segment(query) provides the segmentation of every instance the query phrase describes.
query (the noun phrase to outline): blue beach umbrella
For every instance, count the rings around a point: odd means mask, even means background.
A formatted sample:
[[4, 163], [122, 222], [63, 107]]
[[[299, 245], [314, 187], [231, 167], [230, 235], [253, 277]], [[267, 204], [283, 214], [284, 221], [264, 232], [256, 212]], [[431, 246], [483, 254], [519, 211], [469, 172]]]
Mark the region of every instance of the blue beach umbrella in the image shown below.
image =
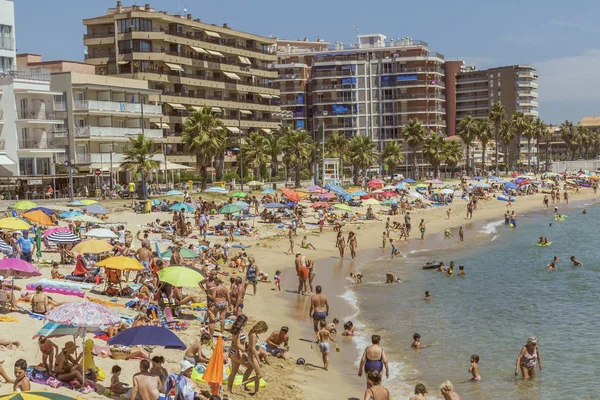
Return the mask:
[[406, 189], [406, 185], [404, 183], [400, 182], [394, 185], [397, 189]]
[[518, 187], [515, 183], [511, 182], [510, 182], [505, 185], [505, 188], [510, 189], [517, 189]]
[[473, 180], [480, 181], [484, 179], [484, 178], [480, 176], [475, 176], [477, 177], [472, 178]]
[[354, 197], [361, 197], [367, 195], [367, 193], [362, 190], [358, 190], [356, 191], [351, 193], [351, 196]]
[[85, 206], [85, 204], [80, 201], [76, 200], [77, 201], [73, 201], [67, 204], [69, 206]]
[[416, 183], [416, 181], [410, 178], [407, 178], [403, 180], [400, 182], [409, 183]]
[[288, 207], [285, 205], [280, 203], [274, 202], [270, 202], [272, 203], [268, 203], [262, 206], [265, 208], [270, 209], [283, 208]]
[[48, 208], [42, 207], [36, 207], [31, 209], [27, 211], [29, 212], [36, 211], [38, 210], [43, 212], [48, 215], [50, 215], [54, 214], [54, 211]]
[[247, 203], [243, 201], [237, 201], [231, 204], [236, 205], [242, 207], [242, 209], [248, 208], [250, 205]]
[[203, 192], [208, 193], [214, 193], [225, 194], [229, 192], [226, 189], [216, 186], [208, 188]]
[[67, 211], [60, 214], [59, 215], [60, 218], [70, 218], [81, 215], [83, 214], [79, 211], [76, 211], [72, 210], [74, 211]]
[[262, 194], [271, 194], [275, 193], [275, 190], [271, 189], [266, 189], [262, 191]]
[[164, 195], [169, 196], [183, 196], [184, 194], [184, 193], [174, 190], [170, 190], [172, 191], [169, 191]]
[[177, 203], [169, 207], [169, 210], [173, 210], [178, 211], [183, 210], [186, 212], [194, 212], [195, 210], [195, 208], [190, 205], [186, 203]]
[[91, 214], [101, 215], [105, 215], [111, 213], [106, 208], [98, 204], [93, 204], [88, 206], [87, 205], [84, 209], [84, 210]]

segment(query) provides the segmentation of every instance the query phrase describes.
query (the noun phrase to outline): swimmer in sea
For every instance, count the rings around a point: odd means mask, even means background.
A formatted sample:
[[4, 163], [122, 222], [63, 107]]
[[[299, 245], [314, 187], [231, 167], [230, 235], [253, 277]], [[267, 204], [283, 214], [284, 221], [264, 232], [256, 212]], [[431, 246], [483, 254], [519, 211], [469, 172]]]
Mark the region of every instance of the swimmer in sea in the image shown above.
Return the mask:
[[537, 244], [541, 244], [540, 245], [544, 243], [544, 239], [543, 237], [539, 237], [539, 240]]
[[582, 212], [582, 214], [587, 214], [587, 210], [585, 208]]
[[386, 283], [402, 283], [402, 280], [401, 280], [389, 271], [386, 274]]
[[356, 334], [357, 330], [353, 325], [352, 321], [347, 321], [344, 325], [344, 331], [342, 332], [342, 336], [353, 336]]
[[582, 263], [575, 258], [575, 256], [571, 256], [570, 259], [573, 264], [574, 267], [579, 266], [583, 266], [583, 263]]
[[479, 364], [478, 366], [479, 361], [479, 357], [477, 354], [473, 354], [470, 360], [471, 364], [469, 369], [468, 372], [472, 374], [472, 379], [470, 380], [478, 382], [482, 379], [481, 378], [479, 372]]
[[459, 277], [463, 277], [466, 276], [466, 272], [464, 271], [464, 267], [462, 264], [460, 267], [459, 265], [459, 270], [458, 275]]
[[425, 294], [424, 300], [430, 300], [431, 298], [431, 296], [430, 291], [426, 291]]
[[551, 222], [549, 225], [550, 228], [553, 226]]
[[556, 255], [555, 257], [554, 255], [553, 262], [556, 266], [557, 263], [558, 265], [559, 259]]
[[554, 262], [551, 262], [547, 267], [547, 269], [553, 271], [557, 269], [557, 267], [556, 267]]
[[431, 346], [432, 345], [426, 344], [422, 344], [421, 342], [421, 338], [420, 334], [416, 333], [413, 336], [413, 341], [410, 347], [416, 350], [424, 348]]
[[446, 276], [451, 278], [454, 277], [454, 267], [452, 262], [451, 264], [447, 270], [445, 272]]

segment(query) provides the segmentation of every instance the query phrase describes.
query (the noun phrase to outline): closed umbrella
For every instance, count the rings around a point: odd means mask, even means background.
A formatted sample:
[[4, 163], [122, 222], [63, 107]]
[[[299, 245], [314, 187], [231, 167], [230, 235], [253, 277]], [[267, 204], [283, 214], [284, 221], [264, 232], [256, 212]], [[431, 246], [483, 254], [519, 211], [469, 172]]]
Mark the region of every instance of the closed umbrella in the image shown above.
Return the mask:
[[169, 191], [164, 195], [169, 196], [183, 196], [184, 194], [184, 193], [174, 190], [170, 190], [172, 191]]
[[113, 246], [104, 240], [92, 239], [91, 240], [87, 240], [80, 243], [75, 246], [72, 250], [74, 252], [84, 254], [88, 253], [89, 254], [98, 254], [109, 251], [113, 250]]
[[246, 193], [242, 191], [239, 191], [234, 193], [230, 196], [238, 198], [242, 198], [246, 197], [247, 194]]
[[85, 207], [84, 210], [88, 212], [89, 214], [100, 215], [106, 215], [110, 213], [110, 211], [104, 207], [98, 204], [93, 204]]
[[26, 200], [22, 200], [17, 202], [11, 206], [12, 209], [17, 210], [29, 210], [37, 206], [37, 204], [31, 201]]
[[353, 211], [348, 205], [344, 204], [335, 204], [334, 207], [341, 210], [351, 212]]
[[171, 266], [158, 271], [159, 279], [162, 282], [170, 283], [174, 286], [195, 287], [197, 286], [199, 282], [203, 280], [204, 278], [201, 273], [193, 269], [182, 266]]
[[289, 200], [294, 202], [298, 202], [300, 199], [300, 197], [297, 192], [291, 189], [287, 188], [282, 188], [281, 191], [284, 196]]
[[219, 214], [231, 214], [240, 212], [240, 211], [244, 209], [238, 205], [232, 204], [227, 204], [218, 211]]
[[180, 211], [182, 210], [186, 212], [194, 212], [195, 210], [196, 209], [189, 204], [185, 203], [177, 203], [169, 207], [169, 210], [176, 211]]
[[59, 217], [65, 219], [71, 218], [79, 215], [83, 215], [83, 213], [79, 211], [71, 210], [73, 211], [67, 211], [59, 214]]
[[[223, 368], [224, 364], [223, 349], [223, 337], [219, 335], [215, 349], [210, 359], [205, 372], [202, 379], [211, 387], [213, 395], [218, 395], [222, 384], [223, 378]], [[234, 376], [229, 378], [234, 380]]]
[[109, 345], [135, 346], [159, 346], [168, 349], [186, 350], [187, 346], [181, 341], [175, 333], [166, 328], [155, 326], [140, 326], [127, 329], [113, 337], [108, 342]]
[[68, 244], [78, 242], [81, 240], [78, 236], [73, 234], [74, 233], [61, 231], [60, 232], [56, 232], [51, 234], [46, 237], [47, 240], [50, 241], [60, 244]]
[[135, 259], [130, 257], [120, 256], [108, 258], [96, 264], [97, 266], [104, 267], [110, 269], [122, 270], [127, 271], [137, 271], [146, 269], [141, 263]]
[[48, 215], [42, 211], [41, 210], [37, 210], [35, 211], [29, 211], [25, 213], [24, 212], [21, 216], [32, 222], [45, 226], [50, 226], [54, 225], [52, 221]]
[[41, 227], [39, 225], [35, 230], [35, 234], [36, 252], [36, 256], [38, 260], [42, 257], [41, 247], [42, 243]]
[[109, 229], [101, 228], [96, 228], [88, 231], [83, 234], [84, 236], [91, 237], [102, 238], [111, 239], [115, 239], [119, 236]]
[[0, 219], [0, 229], [13, 230], [27, 230], [31, 228], [30, 224], [18, 218], [10, 217], [8, 218], [4, 218]]

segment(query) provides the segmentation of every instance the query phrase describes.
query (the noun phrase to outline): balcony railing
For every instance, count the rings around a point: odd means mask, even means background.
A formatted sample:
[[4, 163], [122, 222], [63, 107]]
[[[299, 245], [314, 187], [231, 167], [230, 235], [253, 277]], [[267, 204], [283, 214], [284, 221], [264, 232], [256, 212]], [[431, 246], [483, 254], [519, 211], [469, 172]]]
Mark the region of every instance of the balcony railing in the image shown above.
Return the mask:
[[0, 71], [0, 77], [12, 77], [16, 79], [38, 81], [44, 81], [49, 82], [51, 78], [51, 73], [49, 69], [39, 68], [24, 67], [18, 66], [16, 70], [6, 71]]
[[61, 140], [56, 140], [60, 138], [66, 137], [66, 135], [50, 133], [45, 133], [36, 138], [29, 137], [26, 138], [22, 137], [18, 137], [18, 144], [20, 149], [55, 149], [59, 148], [57, 144], [66, 144]]
[[457, 77], [456, 82], [457, 85], [465, 84], [467, 83], [486, 82], [488, 81], [488, 77], [486, 76], [480, 76], [482, 77], [465, 78]]
[[[119, 102], [109, 101], [83, 100], [76, 100], [74, 103], [74, 109], [76, 110], [117, 112], [128, 113], [142, 113], [142, 105], [138, 103]], [[159, 105], [143, 104], [143, 114], [162, 115], [162, 107]]]
[[302, 79], [302, 76], [299, 74], [280, 74], [278, 77], [278, 79], [282, 80], [301, 79]]
[[0, 36], [0, 49], [5, 50], [15, 50], [14, 42], [14, 38], [11, 36]]
[[[137, 135], [142, 132], [142, 128], [131, 128], [109, 127], [90, 127], [86, 131], [88, 132], [88, 136], [93, 137], [120, 138], [132, 137]], [[163, 133], [161, 129], [150, 129], [144, 128], [144, 136], [150, 138], [163, 138]]]
[[50, 112], [42, 109], [17, 109], [17, 116], [18, 120], [61, 120], [61, 118], [58, 118], [54, 112]]
[[313, 78], [320, 79], [318, 78], [336, 77], [340, 76], [341, 77], [348, 77], [357, 76], [355, 71], [344, 69], [345, 70], [323, 71], [316, 71], [313, 76]]
[[233, 102], [253, 104], [271, 106], [277, 106], [277, 103], [272, 103], [267, 99], [260, 100], [260, 99], [239, 98], [235, 98], [220, 96], [209, 95], [205, 94], [188, 91], [187, 93], [179, 92], [163, 91], [163, 95], [168, 96], [183, 97], [212, 100]]
[[271, 82], [254, 82], [238, 80], [233, 80], [224, 76], [216, 77], [212, 76], [200, 75], [194, 73], [173, 71], [167, 71], [156, 68], [150, 68], [139, 72], [142, 73], [148, 73], [161, 74], [171, 76], [193, 79], [206, 80], [210, 81], [223, 82], [229, 84], [241, 85], [267, 88], [276, 89], [275, 83]]
[[413, 81], [398, 81], [396, 82], [396, 86], [438, 86], [445, 87], [445, 83], [443, 82], [437, 81], [434, 83], [425, 81], [415, 80]]

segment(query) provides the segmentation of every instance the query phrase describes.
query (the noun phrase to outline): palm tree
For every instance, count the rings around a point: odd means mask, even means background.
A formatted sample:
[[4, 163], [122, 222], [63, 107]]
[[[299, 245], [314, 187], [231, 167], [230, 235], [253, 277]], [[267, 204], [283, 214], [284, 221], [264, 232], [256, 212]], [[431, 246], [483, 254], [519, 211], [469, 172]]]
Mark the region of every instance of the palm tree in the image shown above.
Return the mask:
[[335, 132], [327, 137], [325, 144], [325, 151], [328, 157], [339, 158], [340, 164], [340, 179], [343, 183], [344, 175], [344, 164], [346, 160], [348, 151], [349, 143], [348, 139], [343, 135], [342, 136], [339, 132]]
[[269, 133], [264, 136], [265, 140], [265, 148], [266, 152], [270, 159], [271, 176], [274, 180], [276, 178], [279, 172], [279, 157], [281, 153], [281, 146], [279, 140], [281, 136], [281, 129], [284, 127], [280, 127], [275, 133]]
[[141, 173], [143, 197], [145, 201], [147, 196], [146, 185], [146, 176], [150, 171], [158, 169], [160, 166], [160, 162], [152, 158], [160, 152], [155, 148], [153, 139], [146, 138], [141, 132], [135, 137], [129, 139], [129, 145], [123, 152], [124, 156], [124, 160], [121, 164], [122, 168], [135, 174]]
[[422, 124], [417, 120], [410, 119], [403, 129], [403, 132], [407, 141], [409, 145], [412, 149], [413, 157], [413, 165], [412, 178], [416, 180], [417, 160], [417, 147], [421, 146], [424, 143], [426, 131]]
[[538, 167], [540, 164], [540, 149], [539, 147], [540, 141], [544, 140], [546, 145], [545, 154], [546, 171], [549, 171], [549, 160], [548, 162], [549, 154], [549, 142], [553, 133], [548, 129], [548, 125], [545, 124], [540, 118], [536, 118], [534, 121], [535, 136], [538, 142]]
[[390, 141], [385, 144], [382, 153], [382, 159], [383, 163], [386, 167], [388, 175], [393, 175], [398, 165], [404, 161], [404, 156], [402, 143], [398, 141]]
[[590, 144], [591, 158], [595, 158], [597, 157], [599, 153], [600, 143], [600, 132], [593, 130], [590, 134]]
[[425, 139], [423, 146], [423, 155], [426, 160], [432, 165], [434, 172], [434, 178], [439, 178], [439, 167], [441, 163], [445, 157], [445, 152], [446, 144], [443, 136], [434, 133]]
[[348, 152], [348, 157], [354, 169], [354, 183], [358, 185], [358, 177], [360, 172], [366, 178], [368, 169], [378, 157], [378, 154], [376, 150], [376, 143], [366, 136], [359, 135], [349, 139]]
[[445, 140], [444, 151], [443, 155], [446, 167], [450, 166], [453, 172], [456, 166], [460, 161], [464, 160], [464, 152], [461, 145], [460, 141], [450, 140]]
[[517, 171], [519, 171], [520, 157], [520, 150], [521, 136], [525, 135], [528, 140], [528, 160], [529, 158], [529, 146], [531, 138], [530, 133], [531, 119], [527, 117], [521, 112], [515, 112], [512, 116], [511, 124], [513, 128], [515, 135], [517, 152], [516, 150], [517, 160]]
[[497, 177], [499, 173], [498, 162], [498, 152], [499, 134], [502, 122], [506, 119], [505, 107], [499, 102], [495, 102], [489, 114], [489, 120], [493, 123], [494, 127], [495, 139], [495, 174]]
[[504, 153], [504, 158], [505, 168], [507, 172], [510, 164], [508, 147], [515, 139], [515, 132], [512, 125], [511, 121], [506, 120], [501, 123], [499, 133], [499, 138], [503, 145]]
[[[574, 138], [576, 133], [576, 129], [573, 123], [567, 120], [560, 126], [561, 136], [567, 147], [567, 154], [570, 149], [571, 149], [571, 144]], [[567, 155], [567, 160], [569, 159], [568, 154]], [[574, 153], [573, 156], [574, 158]]]
[[186, 120], [183, 127], [182, 140], [189, 152], [195, 155], [196, 159], [196, 168], [200, 169], [202, 184], [202, 188], [206, 188], [207, 174], [207, 168], [211, 161], [223, 153], [226, 145], [226, 134], [221, 121], [216, 116], [212, 111], [211, 107], [205, 106], [201, 110], [193, 112]]
[[482, 168], [481, 166], [482, 175], [487, 175], [486, 160], [486, 155], [487, 145], [494, 135], [494, 127], [489, 118], [483, 118], [476, 121], [476, 125], [475, 127], [476, 131], [476, 135], [478, 139], [482, 145]]
[[472, 143], [476, 136], [475, 133], [475, 121], [471, 116], [466, 116], [459, 122], [458, 127], [458, 135], [462, 140], [465, 145], [466, 149], [466, 171], [467, 175], [470, 175], [470, 147]]
[[579, 158], [587, 159], [588, 151], [589, 146], [591, 142], [591, 131], [586, 127], [579, 125], [577, 128], [577, 135], [578, 139], [577, 141], [579, 153]]
[[301, 175], [302, 169], [308, 166], [312, 158], [313, 142], [311, 136], [304, 130], [299, 130], [285, 129], [283, 135], [279, 140], [284, 162], [295, 171], [295, 183], [296, 187], [300, 187]]
[[266, 137], [259, 133], [253, 131], [242, 145], [242, 157], [245, 165], [253, 169], [255, 179], [263, 178], [260, 175], [261, 167], [265, 166], [269, 162], [270, 158], [268, 152], [268, 146]]

